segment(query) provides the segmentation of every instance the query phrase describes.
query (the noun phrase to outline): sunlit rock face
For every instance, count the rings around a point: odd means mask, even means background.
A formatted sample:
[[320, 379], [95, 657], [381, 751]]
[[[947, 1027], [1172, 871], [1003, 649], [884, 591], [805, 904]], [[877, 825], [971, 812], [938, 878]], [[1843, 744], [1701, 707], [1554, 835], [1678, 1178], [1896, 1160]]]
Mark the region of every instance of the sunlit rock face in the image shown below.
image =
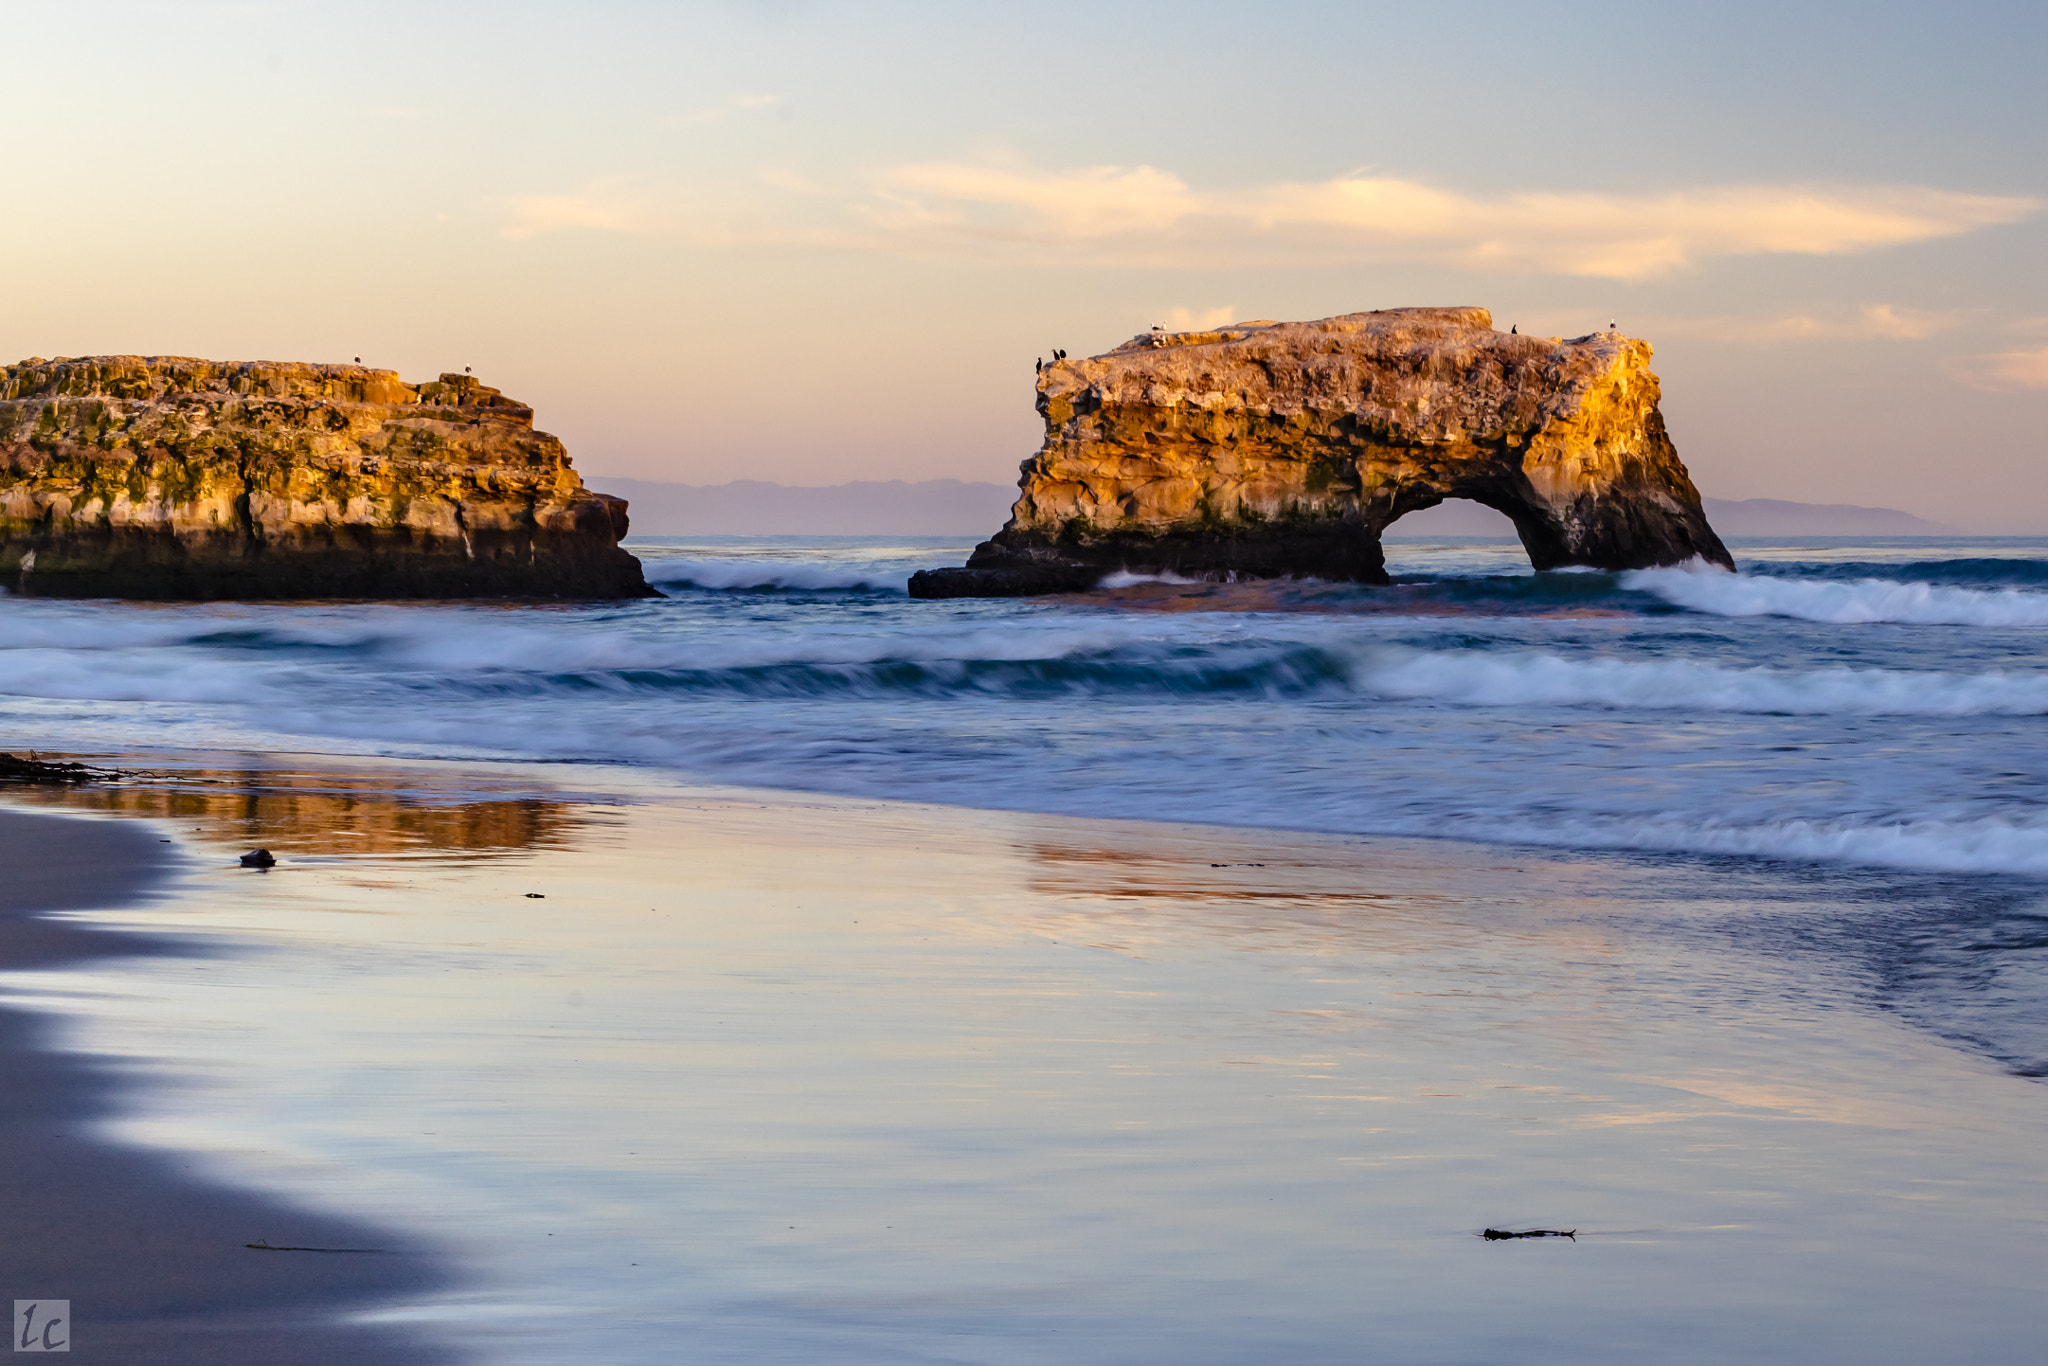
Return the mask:
[[532, 428], [532, 410], [461, 374], [413, 386], [389, 371], [356, 366], [114, 356], [25, 362], [0, 370], [0, 586], [28, 594], [156, 599], [417, 597], [629, 597], [649, 594], [637, 560], [617, 545], [628, 527], [624, 501], [584, 489], [560, 440]]
[[1172, 572], [1198, 577], [1295, 575], [1384, 584], [1381, 534], [1400, 516], [1454, 498], [1472, 499], [1511, 517], [1535, 567], [1637, 568], [1698, 560], [1733, 567], [1664, 428], [1649, 344], [1609, 331], [1569, 340], [1497, 332], [1484, 308], [1416, 308], [1352, 314], [1303, 323], [1249, 322], [1207, 332], [1143, 334], [1099, 357], [1055, 362], [1039, 376], [1037, 406], [1047, 425], [1044, 447], [1026, 464], [1011, 520], [960, 569], [923, 572], [911, 581], [915, 597], [1010, 595], [1084, 589], [1107, 571]]

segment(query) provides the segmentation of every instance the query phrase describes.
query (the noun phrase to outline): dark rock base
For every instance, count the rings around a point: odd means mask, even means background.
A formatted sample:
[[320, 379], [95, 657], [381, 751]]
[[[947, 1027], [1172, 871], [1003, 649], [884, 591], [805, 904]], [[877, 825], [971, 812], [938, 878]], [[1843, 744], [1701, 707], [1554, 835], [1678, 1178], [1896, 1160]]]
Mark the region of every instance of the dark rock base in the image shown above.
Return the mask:
[[1210, 580], [1306, 577], [1338, 582], [1388, 583], [1378, 537], [1356, 522], [1331, 519], [1282, 523], [1252, 523], [1169, 531], [1161, 534], [1102, 534], [1044, 542], [1006, 530], [977, 547], [965, 568], [921, 571], [910, 579], [909, 594], [917, 598], [1006, 597], [1089, 591], [1106, 575], [1120, 571], [1172, 574]]
[[1107, 572], [1094, 567], [1029, 564], [1020, 566], [983, 568], [965, 567], [918, 571], [908, 582], [909, 597], [922, 599], [1021, 597], [1087, 591]]
[[[1380, 521], [1346, 517], [1273, 519], [1176, 528], [1157, 533], [1117, 532], [1042, 537], [1007, 528], [976, 548], [965, 568], [922, 571], [912, 578], [908, 592], [916, 598], [1005, 597], [1088, 591], [1110, 572], [1170, 573], [1200, 580], [1302, 578], [1376, 585], [1389, 584], [1380, 532], [1398, 516], [1442, 501], [1441, 495], [1426, 492], [1382, 512]], [[1697, 508], [1632, 490], [1638, 497], [1579, 498], [1568, 519], [1524, 501], [1494, 496], [1475, 499], [1511, 517], [1533, 567], [1540, 571], [1576, 565], [1612, 571], [1677, 564], [1697, 559], [1732, 570], [1732, 558]]]
[[21, 565], [0, 584], [22, 596], [170, 601], [390, 599], [516, 599], [612, 600], [660, 596], [645, 580], [639, 560], [605, 539], [560, 533], [473, 533], [468, 544], [408, 532], [354, 528], [322, 528], [288, 540], [274, 541], [229, 535], [194, 538], [119, 529], [103, 534], [34, 539], [9, 545], [7, 559]]

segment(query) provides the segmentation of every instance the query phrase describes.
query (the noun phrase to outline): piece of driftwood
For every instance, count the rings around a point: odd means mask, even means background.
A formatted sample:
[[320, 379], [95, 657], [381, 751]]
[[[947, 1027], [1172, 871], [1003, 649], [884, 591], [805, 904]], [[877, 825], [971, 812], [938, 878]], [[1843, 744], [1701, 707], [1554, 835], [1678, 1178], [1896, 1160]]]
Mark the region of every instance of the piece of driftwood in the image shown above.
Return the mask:
[[337, 1254], [380, 1254], [383, 1250], [375, 1249], [347, 1248], [329, 1248], [294, 1246], [278, 1246], [268, 1244], [267, 1240], [261, 1239], [245, 1245], [248, 1249], [276, 1252], [330, 1253]]
[[1488, 1241], [1515, 1239], [1557, 1237], [1576, 1240], [1576, 1230], [1558, 1230], [1542, 1229], [1515, 1231], [1486, 1228], [1481, 1236]]

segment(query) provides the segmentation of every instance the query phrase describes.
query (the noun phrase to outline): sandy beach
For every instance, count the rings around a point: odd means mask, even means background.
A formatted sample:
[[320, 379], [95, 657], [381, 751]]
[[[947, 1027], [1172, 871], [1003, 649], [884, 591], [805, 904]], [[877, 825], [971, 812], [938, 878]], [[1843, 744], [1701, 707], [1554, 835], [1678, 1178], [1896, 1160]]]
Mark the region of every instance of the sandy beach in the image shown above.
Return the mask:
[[[446, 1283], [447, 1272], [394, 1232], [200, 1178], [180, 1155], [107, 1141], [98, 1126], [131, 1104], [128, 1070], [117, 1059], [86, 1057], [54, 1047], [51, 1019], [0, 1004], [0, 1093], [4, 1096], [0, 1205], [5, 1211], [5, 1239], [0, 1241], [0, 1280], [9, 1298], [69, 1299], [79, 1320], [70, 1349], [78, 1360], [139, 1363], [416, 1362], [452, 1359], [441, 1350], [383, 1329], [342, 1325], [339, 1315], [351, 1305]], [[0, 972], [53, 971], [184, 952], [191, 946], [51, 917], [52, 913], [120, 908], [164, 896], [187, 865], [148, 824], [0, 810]], [[243, 1246], [261, 1237], [279, 1245], [388, 1248], [379, 1255], [263, 1254]]]
[[2040, 1366], [2048, 1228], [2048, 128], [2040, 113], [2048, 6], [964, 5], [747, 0], [505, 5], [270, 3], [9, 6], [0, 399], [0, 1267], [17, 1350], [167, 1366]]
[[[322, 762], [193, 768], [156, 783], [36, 795], [35, 801], [150, 819], [79, 827], [139, 855], [172, 831], [194, 863], [174, 894], [88, 915], [178, 953], [8, 975], [63, 1016], [66, 1042], [124, 1061], [83, 1093], [126, 1147], [91, 1146], [53, 1115], [44, 1150], [149, 1175], [182, 1282], [149, 1291], [152, 1264], [105, 1261], [103, 1233], [74, 1240], [80, 1270], [43, 1258], [25, 1272], [66, 1286], [86, 1333], [118, 1302], [138, 1361], [159, 1325], [315, 1361], [311, 1326], [347, 1297], [394, 1338], [318, 1329], [337, 1361], [447, 1348], [484, 1360], [965, 1362], [1554, 1361], [2016, 1362], [2042, 1265], [2041, 1087], [1904, 1020], [1855, 946], [1892, 875], [1786, 879], [1757, 865], [1021, 815], [677, 785], [613, 768]], [[238, 1252], [248, 1238], [441, 1249], [454, 1276], [434, 1283], [424, 1258], [332, 1265]], [[1577, 1240], [1486, 1243], [1491, 1227], [1577, 1229]], [[232, 865], [260, 833], [283, 861], [265, 876]], [[296, 1195], [330, 1216], [286, 1216], [275, 1202]]]

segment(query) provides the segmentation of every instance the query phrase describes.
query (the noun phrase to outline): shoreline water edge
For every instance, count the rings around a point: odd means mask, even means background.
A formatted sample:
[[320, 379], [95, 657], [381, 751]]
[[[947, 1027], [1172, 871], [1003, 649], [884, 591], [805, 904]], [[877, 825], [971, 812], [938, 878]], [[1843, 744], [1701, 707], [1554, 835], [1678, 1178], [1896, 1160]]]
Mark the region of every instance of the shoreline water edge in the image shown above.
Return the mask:
[[[202, 1360], [2021, 1361], [2048, 1181], [2031, 1157], [2048, 1072], [2047, 681], [2030, 663], [2048, 608], [2048, 543], [1736, 547], [1745, 573], [1538, 574], [1484, 543], [1390, 548], [1391, 588], [1179, 583], [1141, 575], [1072, 599], [931, 606], [880, 586], [955, 544], [784, 537], [634, 547], [671, 597], [599, 608], [68, 605], [7, 601], [0, 734], [155, 775], [94, 790], [22, 791], [9, 804], [144, 818], [81, 823], [181, 889], [62, 902], [63, 919], [9, 920], [10, 935], [100, 936], [122, 957], [9, 961], [7, 1029], [80, 1058], [81, 1097], [26, 1123], [97, 1170], [189, 1165], [232, 1251], [289, 1268], [245, 1299], [141, 1289], [121, 1332], [170, 1324]], [[179, 1360], [175, 1337], [124, 1359], [99, 1324], [126, 1262], [68, 1293], [104, 1359]], [[294, 1281], [290, 1263], [241, 1244], [420, 1250]], [[1483, 1229], [1580, 1228], [1580, 1239], [1488, 1245]], [[274, 874], [232, 864], [242, 846], [279, 853]], [[341, 1218], [262, 1203], [294, 1191]]]
[[[119, 1062], [63, 1048], [51, 1016], [10, 992], [0, 1000], [0, 1094], [7, 1096], [0, 1204], [6, 1213], [6, 1237], [0, 1241], [0, 1282], [15, 1300], [39, 1296], [74, 1302], [85, 1323], [53, 1330], [88, 1360], [179, 1363], [440, 1361], [453, 1359], [391, 1330], [342, 1322], [345, 1311], [402, 1293], [415, 1294], [450, 1282], [431, 1252], [365, 1224], [197, 1177], [177, 1154], [110, 1141], [99, 1129], [130, 1106], [131, 1075]], [[149, 825], [29, 812], [0, 805], [0, 971], [12, 976], [113, 967], [124, 961], [191, 953], [189, 943], [78, 922], [77, 913], [127, 908], [162, 897], [186, 868]], [[244, 1245], [266, 1235], [281, 1244], [350, 1247], [382, 1245], [377, 1256], [263, 1256]]]

